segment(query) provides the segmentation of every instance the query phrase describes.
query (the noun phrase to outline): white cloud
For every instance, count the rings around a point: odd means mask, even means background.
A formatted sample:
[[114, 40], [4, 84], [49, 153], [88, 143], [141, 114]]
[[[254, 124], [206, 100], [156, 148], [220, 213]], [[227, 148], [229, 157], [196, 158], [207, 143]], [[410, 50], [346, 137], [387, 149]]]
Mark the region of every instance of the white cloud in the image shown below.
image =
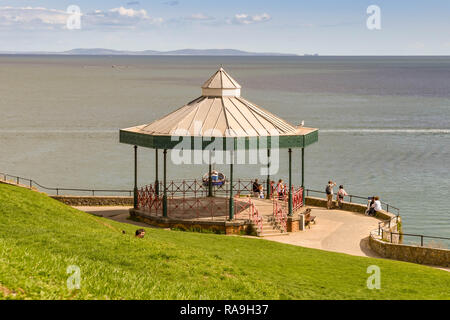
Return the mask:
[[[37, 28], [53, 29], [57, 28], [62, 29], [66, 28], [67, 20], [70, 15], [66, 11], [41, 7], [0, 7], [0, 27], [6, 28], [23, 29], [39, 29]], [[119, 7], [106, 10], [96, 10], [89, 12], [81, 12], [81, 18], [82, 28], [105, 27], [132, 27], [138, 25], [157, 25], [163, 22], [163, 18], [151, 18], [145, 9], [137, 10], [131, 8]]]
[[184, 18], [187, 20], [197, 20], [201, 21], [212, 20], [214, 19], [214, 17], [208, 16], [202, 13], [195, 13], [197, 14], [193, 14], [187, 17]]
[[118, 7], [120, 8], [114, 8], [109, 10], [110, 13], [116, 13], [121, 16], [131, 17], [135, 17], [145, 19], [149, 19], [148, 14], [147, 16], [147, 11], [143, 9], [139, 10], [135, 10], [131, 8], [128, 9], [123, 7]]
[[5, 27], [21, 27], [25, 28], [36, 27], [44, 27], [51, 28], [60, 25], [65, 25], [69, 15], [64, 11], [53, 9], [49, 9], [41, 7], [0, 7], [0, 26]]
[[228, 20], [228, 22], [234, 24], [247, 25], [251, 24], [264, 22], [268, 21], [272, 18], [269, 14], [265, 13], [255, 15], [251, 15], [244, 13], [240, 13], [242, 14], [236, 14], [232, 19]]

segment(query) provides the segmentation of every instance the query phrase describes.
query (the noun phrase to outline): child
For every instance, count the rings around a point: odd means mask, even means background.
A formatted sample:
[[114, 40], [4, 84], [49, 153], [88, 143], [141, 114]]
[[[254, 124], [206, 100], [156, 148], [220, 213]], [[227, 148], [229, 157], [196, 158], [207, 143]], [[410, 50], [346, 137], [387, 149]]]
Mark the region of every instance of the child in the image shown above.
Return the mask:
[[260, 199], [264, 199], [264, 190], [262, 185], [259, 185], [259, 197]]

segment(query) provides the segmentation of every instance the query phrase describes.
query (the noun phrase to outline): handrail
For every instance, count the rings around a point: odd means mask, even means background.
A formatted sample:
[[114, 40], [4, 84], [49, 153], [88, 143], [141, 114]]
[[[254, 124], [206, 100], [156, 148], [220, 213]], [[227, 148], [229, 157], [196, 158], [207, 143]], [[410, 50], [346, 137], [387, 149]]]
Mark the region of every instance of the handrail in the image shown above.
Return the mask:
[[[386, 211], [392, 213], [392, 209], [396, 211], [396, 215], [399, 216], [400, 209], [388, 203], [381, 201], [380, 201], [382, 205], [383, 205], [386, 207]], [[349, 203], [355, 203], [351, 200], [356, 199], [365, 200], [367, 203], [368, 197], [364, 197], [356, 195], [347, 195], [349, 196], [344, 196], [349, 198]], [[310, 189], [306, 189], [306, 196], [310, 196], [309, 195], [310, 192], [315, 193], [326, 194], [326, 192], [324, 191], [314, 190]]]
[[389, 237], [390, 241], [388, 242], [392, 243], [392, 235], [404, 236], [419, 237], [420, 237], [421, 241], [420, 242], [420, 246], [423, 247], [424, 245], [424, 239], [432, 239], [445, 240], [449, 240], [450, 242], [450, 238], [446, 237], [431, 236], [427, 235], [419, 234], [414, 234], [398, 232], [395, 232], [382, 229], [376, 229], [378, 230], [374, 230], [370, 233], [373, 234], [374, 232], [378, 233], [376, 234], [382, 238], [380, 239], [384, 239], [384, 235], [385, 233], [390, 235]]
[[[21, 185], [30, 189], [33, 189], [35, 186], [43, 190], [51, 191], [56, 192], [56, 195], [59, 196], [61, 191], [90, 192], [94, 197], [96, 193], [103, 193], [107, 192], [114, 193], [125, 193], [132, 197], [133, 191], [131, 190], [123, 190], [103, 189], [81, 188], [70, 188], [50, 187], [44, 186], [32, 179], [22, 177], [0, 172], [0, 176], [3, 178], [2, 181], [7, 182], [14, 182], [14, 184]], [[12, 178], [14, 181], [9, 181], [8, 178]], [[21, 182], [25, 182], [27, 184], [21, 184]]]

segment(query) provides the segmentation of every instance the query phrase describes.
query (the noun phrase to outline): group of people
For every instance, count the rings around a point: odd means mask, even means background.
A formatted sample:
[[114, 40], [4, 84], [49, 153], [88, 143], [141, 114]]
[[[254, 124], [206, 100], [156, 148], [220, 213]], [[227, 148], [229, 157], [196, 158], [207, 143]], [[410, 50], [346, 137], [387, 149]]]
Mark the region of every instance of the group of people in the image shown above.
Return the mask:
[[[334, 188], [336, 185], [336, 183], [330, 180], [327, 185], [325, 189], [325, 190], [327, 197], [327, 209], [332, 209], [333, 207], [333, 202]], [[348, 194], [345, 190], [343, 186], [344, 185], [340, 185], [337, 194], [336, 198], [338, 205], [339, 208], [342, 208], [345, 195], [346, 196], [348, 196]]]
[[368, 199], [368, 203], [367, 208], [365, 214], [370, 216], [374, 216], [378, 213], [377, 212], [382, 210], [382, 206], [378, 196], [373, 196]]
[[[272, 191], [273, 196], [275, 196], [274, 192], [278, 198], [279, 200], [284, 199], [287, 193], [286, 187], [282, 179], [280, 179], [276, 185], [274, 181], [270, 181], [270, 187]], [[252, 186], [253, 196], [259, 198], [264, 199], [265, 195], [264, 193], [264, 189], [263, 185], [258, 182], [258, 179], [255, 179]]]
[[259, 184], [258, 179], [255, 179], [255, 180], [252, 185], [252, 189], [254, 197], [264, 199], [264, 189], [262, 184]]
[[[375, 216], [377, 212], [382, 210], [381, 202], [378, 196], [373, 196], [368, 199], [367, 209], [365, 212], [366, 215]], [[327, 209], [333, 209], [333, 199], [334, 191], [333, 189], [336, 185], [336, 183], [330, 180], [327, 185], [325, 191], [327, 195]], [[340, 185], [336, 197], [337, 203], [339, 208], [342, 208], [345, 196], [349, 196], [348, 195], [343, 186], [344, 185]]]

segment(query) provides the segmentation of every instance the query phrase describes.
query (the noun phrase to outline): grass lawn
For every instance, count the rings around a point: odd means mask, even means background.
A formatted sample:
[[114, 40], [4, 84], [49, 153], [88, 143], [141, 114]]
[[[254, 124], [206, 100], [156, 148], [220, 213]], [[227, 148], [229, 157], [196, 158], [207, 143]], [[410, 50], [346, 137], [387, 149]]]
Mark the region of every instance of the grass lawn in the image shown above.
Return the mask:
[[[133, 234], [137, 227], [92, 216], [74, 209], [38, 193], [17, 187], [0, 184], [0, 298], [37, 299], [450, 299], [450, 273], [424, 266], [400, 262], [360, 257], [305, 248], [257, 239], [229, 236], [171, 231], [147, 228], [145, 239], [136, 239]], [[69, 275], [65, 272], [69, 265], [78, 265], [81, 271], [81, 289], [70, 291], [65, 284]], [[369, 290], [365, 284], [369, 275], [366, 271], [369, 265], [378, 265], [381, 269], [381, 290]]]

